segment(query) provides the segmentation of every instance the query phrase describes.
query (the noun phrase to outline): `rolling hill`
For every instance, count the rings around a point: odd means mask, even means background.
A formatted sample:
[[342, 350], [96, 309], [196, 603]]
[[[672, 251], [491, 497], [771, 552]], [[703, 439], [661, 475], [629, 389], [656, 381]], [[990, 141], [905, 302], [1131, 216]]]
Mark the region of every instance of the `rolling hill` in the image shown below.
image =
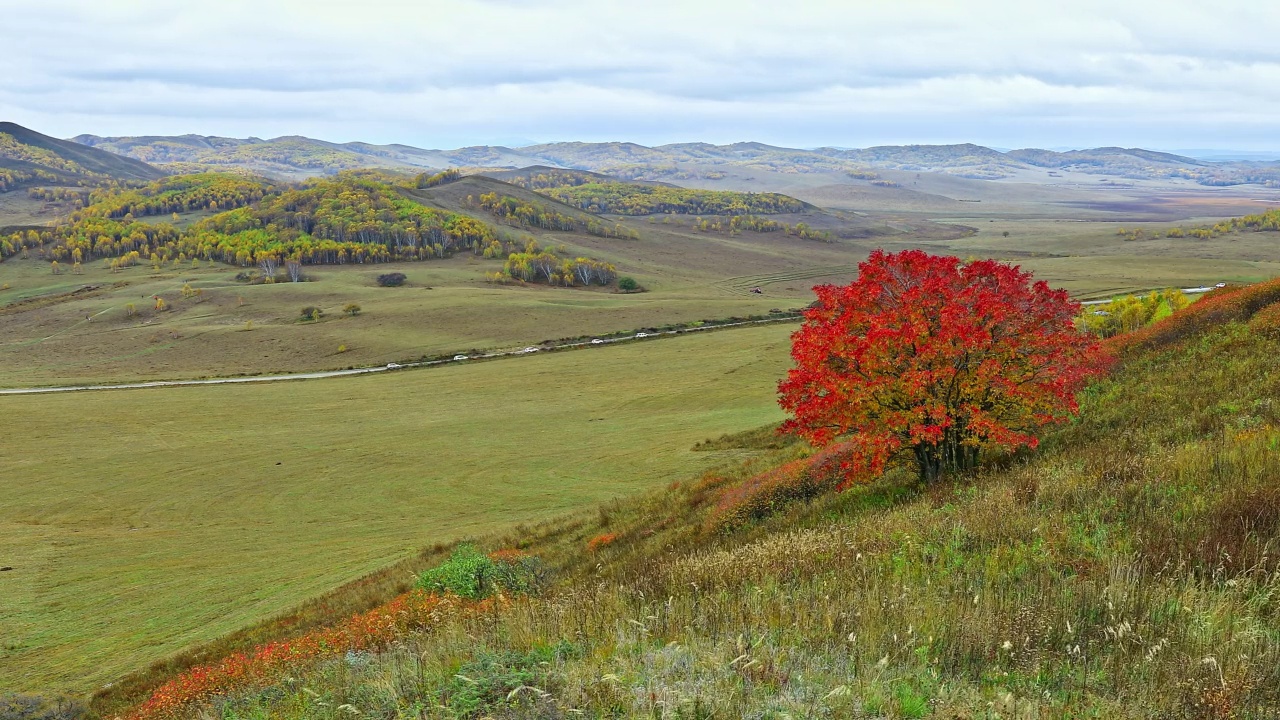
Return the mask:
[[11, 122], [0, 122], [0, 192], [36, 185], [47, 184], [93, 185], [108, 180], [153, 180], [166, 175], [164, 171], [133, 158], [86, 146], [80, 143], [50, 137]]

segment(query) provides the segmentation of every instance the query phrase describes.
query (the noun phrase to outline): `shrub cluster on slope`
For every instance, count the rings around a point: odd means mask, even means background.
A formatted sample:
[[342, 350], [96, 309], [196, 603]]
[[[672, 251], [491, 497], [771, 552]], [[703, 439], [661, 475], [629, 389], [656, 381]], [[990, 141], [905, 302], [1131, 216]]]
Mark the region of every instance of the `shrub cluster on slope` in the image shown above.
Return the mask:
[[[1164, 232], [1166, 238], [1182, 238], [1187, 237], [1203, 240], [1211, 239], [1234, 232], [1271, 232], [1280, 231], [1280, 209], [1271, 209], [1260, 213], [1223, 220], [1211, 226], [1190, 228], [1178, 227], [1170, 228]], [[1122, 227], [1116, 232], [1119, 236], [1131, 241], [1157, 237], [1160, 233], [1150, 234], [1143, 228], [1128, 229]], [[1280, 180], [1272, 180], [1271, 184], [1280, 184]]]
[[[950, 717], [1265, 718], [1280, 713], [1280, 493], [1274, 483], [1280, 469], [1280, 360], [1272, 340], [1244, 321], [1277, 313], [1272, 284], [1220, 294], [1163, 320], [1123, 349], [1124, 363], [1082, 395], [1079, 420], [1048, 435], [1038, 453], [1009, 456], [989, 468], [920, 491], [909, 473], [891, 473], [877, 483], [788, 503], [760, 478], [798, 461], [816, 477], [822, 464], [803, 443], [778, 446], [754, 433], [733, 453], [754, 457], [647, 497], [602, 508], [598, 517], [573, 519], [490, 539], [492, 547], [521, 547], [544, 558], [557, 577], [545, 590], [493, 614], [448, 618], [425, 634], [409, 633], [381, 652], [309, 664], [266, 689], [249, 685], [213, 698], [206, 712], [224, 717], [546, 717]], [[749, 497], [758, 506], [729, 527], [706, 520]]]
[[421, 574], [418, 588], [331, 627], [312, 631], [291, 639], [267, 643], [249, 652], [234, 653], [219, 662], [192, 668], [153, 691], [148, 699], [128, 714], [129, 720], [148, 720], [181, 716], [194, 710], [192, 705], [249, 688], [268, 685], [290, 672], [301, 670], [330, 658], [349, 658], [384, 646], [411, 631], [428, 631], [450, 617], [485, 615], [509, 603], [509, 597], [536, 588], [540, 580], [538, 559], [512, 552], [483, 555], [467, 544], [458, 548], [446, 562]]
[[512, 282], [543, 282], [550, 285], [574, 286], [609, 285], [618, 277], [614, 264], [585, 257], [563, 258], [557, 253], [566, 250], [562, 247], [554, 249], [540, 247], [535, 240], [529, 240], [522, 251], [511, 250], [501, 271], [490, 274], [487, 279], [492, 282], [503, 283]]
[[590, 218], [586, 219], [565, 214], [546, 205], [492, 192], [481, 194], [478, 199], [469, 195], [465, 201], [467, 206], [484, 209], [496, 217], [512, 222], [523, 228], [534, 228], [557, 231], [578, 231], [601, 237], [637, 239], [639, 234], [619, 223], [610, 226]]
[[1210, 291], [1200, 300], [1180, 312], [1133, 332], [1122, 334], [1111, 339], [1108, 344], [1113, 352], [1122, 355], [1137, 351], [1164, 348], [1224, 323], [1247, 321], [1255, 315], [1280, 301], [1280, 278], [1251, 285], [1228, 286]]
[[616, 182], [594, 182], [555, 188], [544, 188], [536, 191], [589, 212], [628, 215], [672, 214], [707, 215], [742, 215], [796, 213], [804, 211], [807, 207], [803, 202], [782, 194], [703, 190], [654, 185], [644, 185]]

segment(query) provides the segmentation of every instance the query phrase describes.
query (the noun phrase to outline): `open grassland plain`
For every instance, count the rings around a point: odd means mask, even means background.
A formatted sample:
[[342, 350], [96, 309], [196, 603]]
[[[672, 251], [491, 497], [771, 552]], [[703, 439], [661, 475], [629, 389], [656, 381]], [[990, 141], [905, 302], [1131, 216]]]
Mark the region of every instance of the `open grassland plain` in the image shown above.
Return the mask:
[[[621, 274], [635, 277], [648, 291], [629, 294], [600, 289], [490, 284], [483, 277], [502, 263], [468, 255], [434, 261], [307, 267], [308, 283], [251, 284], [235, 280], [242, 269], [211, 262], [152, 268], [139, 265], [111, 273], [99, 263], [85, 264], [81, 274], [52, 274], [46, 261], [13, 257], [0, 265], [0, 386], [11, 387], [310, 371], [383, 364], [445, 353], [521, 347], [547, 340], [791, 309], [810, 302], [815, 283], [848, 283], [873, 245], [895, 250], [914, 246], [959, 256], [994, 257], [1021, 263], [1044, 279], [1085, 299], [1154, 288], [1255, 280], [1280, 274], [1272, 233], [1235, 233], [1207, 240], [1162, 237], [1174, 225], [1003, 220], [994, 222], [961, 216], [929, 232], [912, 231], [870, 240], [813, 241], [771, 233], [720, 234], [694, 231], [687, 220], [627, 220], [644, 234], [639, 241], [566, 233], [536, 232], [539, 242], [614, 263]], [[402, 271], [409, 279], [403, 288], [378, 287], [377, 275]], [[319, 322], [302, 322], [299, 311], [312, 305], [326, 313]], [[1148, 228], [1145, 239], [1127, 241], [1117, 231]], [[354, 303], [361, 314], [349, 317], [342, 310]], [[1180, 224], [1188, 227], [1211, 224], [1207, 218]], [[156, 296], [166, 300], [166, 311], [155, 311]], [[183, 298], [184, 285], [198, 294]], [[917, 218], [903, 227], [921, 227]]]
[[[1258, 208], [1272, 190], [1197, 190], [1174, 202], [1170, 188], [1088, 188], [903, 173], [895, 179], [845, 180], [850, 189], [937, 193], [948, 202], [904, 210], [878, 206], [868, 196], [831, 211], [786, 199], [788, 211], [748, 220], [740, 232], [728, 216], [593, 214], [496, 178], [474, 175], [432, 187], [405, 187], [405, 176], [373, 180], [355, 175], [317, 186], [331, 193], [354, 188], [381, 202], [407, 202], [423, 217], [468, 217], [502, 240], [417, 261], [304, 265], [307, 283], [252, 284], [244, 278], [259, 271], [243, 252], [232, 266], [228, 255], [187, 247], [192, 256], [117, 262], [118, 257], [93, 257], [75, 267], [57, 244], [15, 252], [0, 264], [0, 386], [21, 387], [329, 370], [531, 345], [555, 339], [789, 310], [808, 302], [815, 283], [847, 283], [870, 250], [919, 247], [935, 252], [1019, 261], [1044, 279], [1085, 299], [1154, 288], [1256, 280], [1279, 272], [1272, 233], [1236, 233], [1205, 239], [1166, 236], [1171, 228], [1213, 223], [1200, 213]], [[216, 220], [210, 196], [228, 207], [276, 190], [243, 178], [203, 174], [149, 189], [103, 196], [88, 210], [90, 218], [120, 214], [127, 205], [164, 226], [172, 220], [181, 232]], [[621, 293], [611, 286], [555, 287], [502, 275], [504, 259], [534, 243], [562, 259], [589, 258], [637, 281], [647, 292]], [[665, 204], [632, 206], [633, 197], [579, 198], [581, 205], [630, 212], [670, 206], [685, 210], [713, 202], [687, 190], [663, 187]], [[397, 271], [409, 277], [404, 288], [379, 288], [376, 276]], [[270, 202], [219, 217], [275, 213]], [[534, 215], [503, 214], [501, 197]], [[320, 321], [302, 321], [302, 309], [322, 310]], [[633, 185], [583, 185], [620, 191]], [[48, 259], [56, 255], [63, 258], [56, 274]]]
[[86, 692], [192, 644], [219, 637], [397, 560], [420, 547], [557, 515], [691, 475], [715, 460], [715, 454], [690, 451], [696, 441], [778, 420], [773, 385], [785, 370], [791, 325], [784, 324], [504, 361], [356, 378], [265, 385], [175, 388], [0, 399], [12, 435], [0, 457], [6, 499], [0, 506], [0, 564], [15, 568], [0, 575], [0, 688]]
[[[221, 266], [153, 272], [143, 267], [112, 274], [94, 266], [81, 275], [50, 276], [47, 263], [9, 259], [0, 269], [11, 290], [0, 292], [11, 303], [0, 311], [0, 357], [5, 358], [0, 385], [11, 386], [307, 371], [398, 362], [434, 354], [528, 346], [545, 340], [760, 313], [804, 304], [799, 298], [728, 294], [703, 281], [634, 273], [650, 291], [628, 294], [607, 291], [489, 284], [482, 281], [483, 272], [501, 263], [456, 257], [442, 262], [308, 268], [314, 282], [249, 285], [235, 280], [238, 269]], [[377, 275], [402, 271], [409, 279], [403, 288], [378, 287]], [[325, 312], [319, 322], [302, 322], [299, 311], [311, 305]], [[156, 295], [166, 299], [167, 310], [155, 312]], [[361, 309], [356, 317], [343, 313], [353, 303]], [[183, 285], [201, 294], [184, 300]]]

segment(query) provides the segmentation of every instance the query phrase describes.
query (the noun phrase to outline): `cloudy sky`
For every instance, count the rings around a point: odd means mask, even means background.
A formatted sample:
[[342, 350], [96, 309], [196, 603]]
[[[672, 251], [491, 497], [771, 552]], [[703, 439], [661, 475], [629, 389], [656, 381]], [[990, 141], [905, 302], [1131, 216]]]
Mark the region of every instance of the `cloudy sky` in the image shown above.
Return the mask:
[[434, 148], [565, 140], [664, 142], [753, 140], [791, 146], [974, 142], [1003, 148], [1119, 145], [1169, 149], [1204, 148], [1280, 150], [1280, 3], [1272, 0], [650, 0], [365, 0], [342, 2], [323, 0], [102, 0], [77, 2], [0, 0], [5, 42], [0, 51], [0, 116], [55, 136], [189, 133], [268, 137], [295, 133], [336, 141], [396, 142]]

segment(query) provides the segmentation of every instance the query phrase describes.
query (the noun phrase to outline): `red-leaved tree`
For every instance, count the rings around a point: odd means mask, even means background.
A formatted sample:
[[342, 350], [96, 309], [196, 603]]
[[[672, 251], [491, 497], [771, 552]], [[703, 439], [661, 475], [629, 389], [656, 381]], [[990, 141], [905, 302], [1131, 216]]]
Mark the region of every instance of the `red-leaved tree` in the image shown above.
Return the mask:
[[844, 484], [873, 479], [896, 457], [913, 455], [922, 481], [931, 482], [947, 472], [975, 467], [983, 448], [1036, 447], [1036, 429], [1065, 419], [1079, 410], [1074, 394], [1103, 367], [1098, 341], [1072, 325], [1080, 305], [1017, 267], [991, 260], [968, 262], [914, 250], [891, 254], [876, 250], [860, 267], [860, 277], [849, 286], [816, 286], [817, 301], [805, 314], [805, 323], [792, 337], [794, 367], [779, 387], [781, 406], [792, 415], [782, 428], [823, 446], [838, 439], [849, 441]]

